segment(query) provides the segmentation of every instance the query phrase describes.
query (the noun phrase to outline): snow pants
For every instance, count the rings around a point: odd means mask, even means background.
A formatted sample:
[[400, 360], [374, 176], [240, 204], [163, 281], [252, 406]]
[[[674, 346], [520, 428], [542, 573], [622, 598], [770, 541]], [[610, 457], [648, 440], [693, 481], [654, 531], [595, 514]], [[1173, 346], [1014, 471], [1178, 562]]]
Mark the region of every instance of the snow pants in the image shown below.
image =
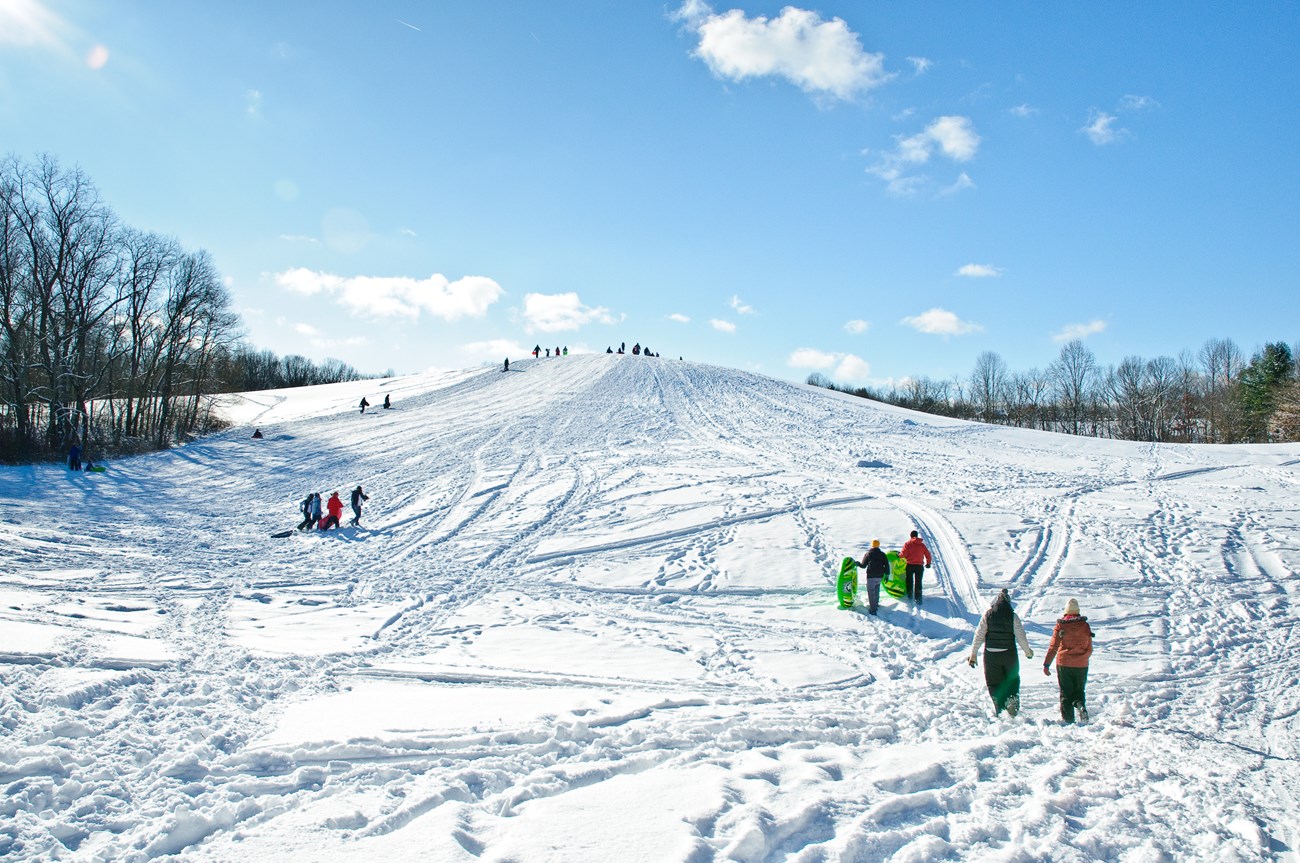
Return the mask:
[[327, 515], [319, 521], [318, 525], [320, 530], [327, 530], [332, 527], [337, 528], [339, 527], [339, 520], [337, 516], [331, 515]]
[[1014, 649], [991, 651], [986, 649], [984, 653], [984, 672], [987, 689], [994, 702], [995, 714], [999, 714], [1006, 708], [1013, 716], [1019, 707], [1018, 697], [1020, 681], [1018, 653]]
[[1075, 722], [1077, 709], [1081, 720], [1086, 719], [1087, 715], [1085, 704], [1085, 692], [1088, 667], [1070, 667], [1057, 665], [1057, 672], [1060, 694], [1060, 707], [1062, 720], [1067, 723]]
[[869, 613], [873, 615], [877, 614], [882, 578], [866, 578], [866, 585], [869, 609]]
[[352, 504], [352, 509], [354, 513], [354, 517], [351, 522], [354, 525], [359, 525], [361, 514], [361, 508], [359, 504]]
[[922, 584], [923, 574], [925, 569], [924, 565], [918, 564], [907, 564], [905, 569], [906, 589], [906, 595], [909, 599], [913, 599], [916, 603], [921, 604], [922, 600]]
[[310, 529], [315, 526], [317, 520], [315, 516], [307, 514], [302, 522], [299, 524], [297, 529], [301, 531]]

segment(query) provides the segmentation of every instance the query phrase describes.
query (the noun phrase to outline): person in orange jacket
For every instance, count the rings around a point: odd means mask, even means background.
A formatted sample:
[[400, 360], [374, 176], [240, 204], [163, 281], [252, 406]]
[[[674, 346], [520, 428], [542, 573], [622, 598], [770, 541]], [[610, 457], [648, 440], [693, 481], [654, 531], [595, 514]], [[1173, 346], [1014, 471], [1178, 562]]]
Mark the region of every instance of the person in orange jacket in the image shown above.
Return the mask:
[[326, 504], [328, 515], [320, 523], [320, 530], [326, 530], [332, 527], [339, 528], [340, 520], [344, 506], [339, 496], [339, 492], [334, 491]]
[[906, 562], [905, 576], [906, 580], [906, 596], [910, 599], [914, 599], [917, 605], [922, 605], [922, 582], [924, 570], [930, 568], [932, 564], [932, 557], [930, 552], [916, 530], [911, 530], [910, 538], [902, 547], [900, 555]]
[[1092, 651], [1093, 634], [1086, 617], [1081, 616], [1078, 601], [1072, 598], [1068, 601], [1064, 616], [1057, 621], [1044, 662], [1044, 674], [1050, 676], [1051, 661], [1056, 658], [1059, 689], [1061, 717], [1065, 723], [1074, 723], [1077, 717], [1079, 722], [1088, 722], [1088, 714], [1085, 702], [1085, 692], [1089, 662]]

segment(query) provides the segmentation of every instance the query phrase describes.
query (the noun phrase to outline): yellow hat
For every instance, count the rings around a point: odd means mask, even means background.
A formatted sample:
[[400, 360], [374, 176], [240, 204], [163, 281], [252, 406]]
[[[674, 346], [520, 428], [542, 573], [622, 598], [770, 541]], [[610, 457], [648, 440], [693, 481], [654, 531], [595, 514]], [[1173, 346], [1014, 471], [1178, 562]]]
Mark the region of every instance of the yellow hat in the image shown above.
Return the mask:
[[872, 548], [876, 548], [880, 547], [880, 541], [878, 540], [873, 540], [872, 543]]

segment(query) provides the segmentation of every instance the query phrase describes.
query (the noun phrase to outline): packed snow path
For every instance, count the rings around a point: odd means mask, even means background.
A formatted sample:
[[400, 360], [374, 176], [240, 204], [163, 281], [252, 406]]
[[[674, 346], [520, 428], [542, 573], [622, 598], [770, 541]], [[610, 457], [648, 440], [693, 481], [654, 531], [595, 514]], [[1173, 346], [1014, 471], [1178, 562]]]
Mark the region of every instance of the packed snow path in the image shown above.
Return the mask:
[[[233, 430], [166, 453], [117, 462], [99, 476], [46, 467], [0, 468], [0, 858], [68, 860], [827, 861], [1296, 859], [1300, 802], [1299, 446], [1185, 447], [1106, 442], [947, 421], [750, 374], [674, 361], [601, 355], [514, 362], [509, 372], [492, 369], [228, 397]], [[873, 537], [896, 549], [915, 527], [936, 554], [921, 609], [886, 598], [880, 618], [835, 608], [833, 581], [843, 555], [861, 556]], [[1023, 664], [1022, 715], [995, 719], [979, 673], [964, 664], [974, 623], [998, 588], [1009, 587], [1037, 653]], [[1040, 672], [1051, 624], [1074, 595], [1097, 631], [1087, 727], [1059, 725], [1055, 681]], [[360, 528], [269, 538], [297, 524], [297, 502], [309, 491], [347, 493], [360, 483], [370, 496]]]

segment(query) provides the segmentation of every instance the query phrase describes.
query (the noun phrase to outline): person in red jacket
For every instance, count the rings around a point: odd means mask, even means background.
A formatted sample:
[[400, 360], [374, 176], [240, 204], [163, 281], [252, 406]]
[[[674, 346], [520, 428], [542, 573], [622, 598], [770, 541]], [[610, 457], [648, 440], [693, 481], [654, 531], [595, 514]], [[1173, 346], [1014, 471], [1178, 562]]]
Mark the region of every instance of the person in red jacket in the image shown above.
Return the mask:
[[326, 530], [332, 527], [338, 528], [340, 524], [340, 520], [344, 507], [337, 491], [334, 491], [326, 504], [328, 514], [320, 523], [320, 530]]
[[1057, 621], [1044, 662], [1044, 674], [1050, 676], [1051, 659], [1056, 658], [1059, 689], [1061, 717], [1065, 723], [1082, 722], [1089, 721], [1085, 701], [1085, 692], [1089, 662], [1092, 651], [1093, 634], [1086, 618], [1080, 615], [1080, 608], [1077, 599], [1068, 600], [1064, 616]]
[[932, 563], [932, 555], [915, 529], [910, 532], [910, 539], [903, 545], [900, 555], [906, 562], [905, 576], [906, 580], [906, 596], [910, 599], [914, 599], [917, 605], [922, 605], [922, 582], [924, 570], [930, 568]]

